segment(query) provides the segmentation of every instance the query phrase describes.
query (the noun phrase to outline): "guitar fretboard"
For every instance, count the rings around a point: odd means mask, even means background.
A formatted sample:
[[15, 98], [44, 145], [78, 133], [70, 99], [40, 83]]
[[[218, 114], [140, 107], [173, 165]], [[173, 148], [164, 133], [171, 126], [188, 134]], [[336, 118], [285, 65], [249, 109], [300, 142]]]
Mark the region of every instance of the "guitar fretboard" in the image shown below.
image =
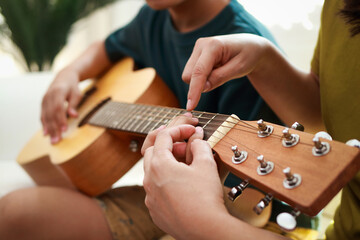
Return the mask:
[[[117, 102], [110, 101], [105, 104], [89, 119], [88, 123], [92, 125], [123, 131], [144, 135], [157, 128], [162, 125], [166, 125], [177, 116], [184, 114], [186, 110], [174, 108], [146, 105]], [[204, 131], [204, 139], [207, 140], [216, 130], [229, 116], [222, 114], [192, 111], [193, 116], [199, 119], [199, 126], [203, 127]]]

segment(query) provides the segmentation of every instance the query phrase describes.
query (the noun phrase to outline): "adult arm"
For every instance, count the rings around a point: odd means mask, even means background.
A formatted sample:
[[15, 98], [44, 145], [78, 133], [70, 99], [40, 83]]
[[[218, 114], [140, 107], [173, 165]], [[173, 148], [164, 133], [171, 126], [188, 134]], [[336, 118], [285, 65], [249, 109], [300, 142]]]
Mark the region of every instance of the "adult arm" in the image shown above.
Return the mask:
[[286, 124], [290, 125], [296, 121], [300, 122], [306, 127], [307, 131], [315, 131], [323, 128], [320, 109], [320, 96], [318, 79], [313, 73], [302, 71], [293, 66], [277, 48], [268, 40], [262, 37], [250, 34], [233, 34], [199, 39], [196, 43], [193, 52], [186, 65], [183, 74], [183, 80], [190, 84], [188, 95], [187, 111], [195, 108], [200, 98], [202, 92], [207, 92], [232, 79], [247, 76], [255, 88], [273, 110]]
[[71, 117], [77, 117], [76, 107], [81, 98], [81, 94], [78, 85], [79, 82], [86, 79], [96, 77], [111, 66], [111, 62], [108, 58], [105, 49], [104, 40], [93, 44], [73, 62], [59, 72], [49, 87], [43, 98], [42, 103], [41, 120], [43, 127], [44, 135], [50, 135], [51, 144], [55, 144], [61, 140], [61, 133], [67, 129], [66, 113]]

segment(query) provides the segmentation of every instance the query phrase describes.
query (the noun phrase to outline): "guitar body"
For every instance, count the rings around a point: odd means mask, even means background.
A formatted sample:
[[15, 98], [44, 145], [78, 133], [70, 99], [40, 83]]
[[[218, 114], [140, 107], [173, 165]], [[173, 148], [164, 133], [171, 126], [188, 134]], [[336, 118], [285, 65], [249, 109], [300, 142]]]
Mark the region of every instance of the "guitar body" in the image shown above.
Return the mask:
[[[150, 68], [134, 71], [134, 63], [132, 59], [126, 58], [114, 66], [95, 83], [96, 91], [86, 99], [84, 103], [78, 109], [79, 117], [75, 119], [69, 119], [68, 130], [64, 133], [62, 141], [51, 146], [49, 137], [44, 137], [40, 130], [34, 135], [18, 155], [17, 161], [38, 185], [48, 185], [65, 187], [77, 189], [91, 196], [95, 196], [105, 191], [131, 168], [141, 157], [140, 149], [143, 137], [137, 137], [124, 132], [117, 132], [89, 125], [78, 126], [81, 120], [100, 102], [110, 96], [112, 100], [130, 103], [144, 103], [165, 106], [177, 107], [177, 100], [164, 83], [157, 76], [155, 70]], [[137, 141], [139, 146], [136, 152], [128, 147], [133, 140]]]

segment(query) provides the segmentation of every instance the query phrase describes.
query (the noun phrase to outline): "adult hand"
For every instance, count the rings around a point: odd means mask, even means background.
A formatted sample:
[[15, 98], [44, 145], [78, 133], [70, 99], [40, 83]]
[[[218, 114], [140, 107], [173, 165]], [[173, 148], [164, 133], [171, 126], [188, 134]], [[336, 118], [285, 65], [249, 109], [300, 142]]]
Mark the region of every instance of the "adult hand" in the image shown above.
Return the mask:
[[[191, 162], [192, 156], [189, 148], [190, 144], [186, 144], [186, 142], [182, 141], [183, 142], [178, 142], [174, 143], [173, 148], [173, 153], [175, 157], [178, 161], [185, 162], [188, 164]], [[167, 126], [168, 127], [178, 126], [184, 124], [188, 124], [193, 126], [197, 125], [199, 121], [198, 118], [193, 117], [191, 113], [187, 112], [187, 113], [180, 115], [176, 117], [171, 121], [169, 123]], [[146, 149], [154, 145], [155, 140], [157, 135], [160, 131], [166, 127], [165, 124], [157, 129], [149, 133], [146, 138], [144, 142], [142, 147], [141, 152], [144, 155]], [[198, 137], [198, 134], [193, 134], [188, 140], [187, 142], [189, 143], [194, 139]], [[202, 136], [199, 137], [202, 138]]]
[[204, 38], [200, 38], [196, 43], [192, 53], [184, 69], [182, 77], [185, 82], [190, 84], [188, 95], [187, 110], [193, 110], [197, 105], [200, 99], [201, 93], [209, 91], [232, 79], [242, 77], [253, 71], [261, 59], [270, 43], [267, 39], [256, 35], [248, 34], [234, 34], [232, 35], [227, 35]]
[[43, 98], [42, 103], [41, 120], [43, 128], [44, 135], [50, 135], [50, 139], [52, 144], [58, 143], [61, 139], [61, 133], [67, 129], [67, 114], [71, 117], [76, 117], [79, 115], [75, 109], [81, 98], [81, 93], [78, 86], [79, 80], [79, 76], [75, 72], [68, 68], [66, 68], [59, 73], [51, 84]]
[[[223, 199], [223, 194], [221, 184], [217, 170], [217, 166], [213, 158], [212, 152], [210, 147], [206, 141], [201, 140], [203, 133], [202, 128], [189, 125], [182, 125], [159, 130], [156, 136], [154, 143], [145, 150], [144, 161], [144, 167], [145, 175], [143, 184], [146, 192], [145, 203], [155, 224], [156, 224], [163, 230], [178, 239], [200, 239], [199, 236], [205, 236], [215, 229], [207, 222], [223, 214], [227, 214]], [[193, 155], [193, 159], [192, 163], [188, 165], [177, 161], [173, 154], [174, 143], [183, 141], [190, 138], [195, 133], [198, 137], [191, 142], [191, 151]], [[209, 228], [213, 228], [204, 233], [204, 229]]]

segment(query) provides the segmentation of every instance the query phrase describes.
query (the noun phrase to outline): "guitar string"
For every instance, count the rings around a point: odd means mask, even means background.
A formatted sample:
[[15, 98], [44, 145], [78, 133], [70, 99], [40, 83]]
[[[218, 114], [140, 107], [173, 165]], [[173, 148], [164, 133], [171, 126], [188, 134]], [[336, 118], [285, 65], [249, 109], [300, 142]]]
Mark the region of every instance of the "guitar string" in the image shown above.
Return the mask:
[[[220, 114], [216, 115], [216, 116], [220, 116], [227, 117], [227, 119], [230, 117], [238, 122], [234, 127], [224, 126], [222, 127], [231, 128], [232, 128], [236, 130], [257, 134], [257, 132], [247, 131], [240, 128], [243, 127], [252, 130], [258, 130], [258, 128], [242, 120], [236, 118], [230, 115]], [[234, 122], [227, 120], [221, 120], [214, 118], [204, 117], [200, 117], [194, 116], [194, 117], [199, 119], [199, 121], [202, 120], [211, 120], [211, 122], [206, 126], [209, 126], [209, 128], [219, 126], [219, 125], [214, 123], [229, 123], [233, 124]], [[150, 120], [145, 117], [141, 118], [134, 117], [134, 113], [128, 120], [146, 120], [155, 123], [160, 124], [160, 122], [156, 120]], [[182, 110], [178, 109], [180, 110], [180, 112], [174, 113], [175, 112], [171, 112], [169, 113], [174, 115], [172, 116], [163, 118], [161, 119], [171, 120], [180, 114]], [[269, 137], [277, 138], [282, 139], [283, 137], [284, 136], [280, 135], [272, 133]], [[191, 111], [196, 113], [205, 114], [212, 114], [215, 116], [215, 114], [211, 113], [204, 112], [198, 111]], [[156, 114], [149, 114], [146, 116], [154, 117], [158, 117], [158, 112], [155, 111]], [[303, 143], [304, 142], [299, 142], [299, 144], [303, 144], [305, 145], [312, 146], [311, 144]], [[137, 106], [150, 107], [147, 105], [135, 105]], [[153, 111], [154, 108], [159, 108], [163, 109], [163, 107], [152, 107], [151, 105]], [[174, 110], [174, 108], [164, 107], [165, 108], [169, 109]], [[149, 111], [154, 112], [149, 109], [148, 109], [144, 111]], [[131, 104], [126, 104], [122, 103], [125, 105], [129, 105]], [[236, 127], [241, 127], [239, 128]]]
[[[177, 111], [179, 112], [175, 114], [179, 114], [182, 112], [186, 113], [187, 111], [183, 109], [177, 108], [166, 107], [158, 106], [147, 105], [139, 104], [130, 104], [118, 102], [111, 102], [119, 105], [134, 106], [136, 106], [148, 108], [146, 111], [157, 113], [156, 111], [152, 111], [155, 109], [156, 110], [160, 109], [162, 112], [162, 109], [167, 109], [171, 111], [169, 112], [174, 114], [174, 112], [170, 112], [173, 111]], [[215, 113], [203, 112], [205, 111], [198, 111], [194, 110], [190, 112], [192, 113], [205, 114], [221, 116], [226, 117], [231, 117], [233, 118], [231, 115]], [[258, 128], [250, 124], [243, 120], [234, 118], [239, 121], [240, 121], [251, 128], [257, 129]], [[200, 117], [199, 119], [209, 120], [212, 118], [205, 117]], [[154, 114], [153, 114], [149, 116], [154, 116]], [[172, 118], [167, 118], [170, 119]]]
[[[227, 136], [223, 133], [217, 130], [215, 131], [223, 135], [223, 137], [221, 138], [214, 135], [211, 136], [214, 137], [221, 141], [229, 146], [229, 150], [230, 148], [235, 145], [232, 143], [234, 142], [235, 143], [238, 145], [240, 144], [241, 146], [245, 147], [245, 149], [248, 153], [248, 157], [247, 161], [248, 160], [252, 159], [249, 156], [250, 154], [253, 159], [257, 159], [257, 156], [262, 155], [259, 152], [252, 148], [244, 144], [240, 143], [231, 137], [229, 136]], [[265, 161], [269, 161], [273, 162], [276, 167], [277, 165], [280, 169], [284, 169], [288, 166], [284, 166], [286, 165], [280, 163], [274, 159], [270, 158], [265, 158]], [[230, 142], [227, 140], [228, 138], [232, 140], [233, 142], [232, 142]], [[216, 143], [216, 141], [213, 141], [211, 142]], [[252, 153], [249, 152], [251, 151]]]

